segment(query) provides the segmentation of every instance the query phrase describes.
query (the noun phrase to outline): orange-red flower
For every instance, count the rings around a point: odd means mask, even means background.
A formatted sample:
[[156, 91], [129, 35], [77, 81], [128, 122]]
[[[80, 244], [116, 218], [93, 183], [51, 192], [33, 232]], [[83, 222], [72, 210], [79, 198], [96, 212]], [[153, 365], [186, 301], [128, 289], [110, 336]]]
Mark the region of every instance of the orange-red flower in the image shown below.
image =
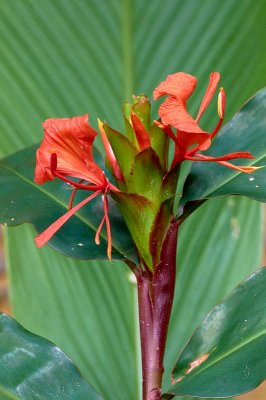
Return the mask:
[[[88, 123], [88, 113], [87, 115], [68, 118], [47, 119], [43, 124], [44, 130], [44, 138], [42, 143], [36, 154], [37, 159], [35, 173], [35, 182], [39, 184], [58, 178], [69, 183], [74, 188], [70, 198], [69, 211], [52, 224], [46, 230], [36, 237], [35, 241], [38, 247], [43, 246], [70, 217], [82, 207], [99, 194], [103, 193], [103, 201], [104, 215], [96, 234], [95, 240], [98, 245], [100, 231], [104, 223], [106, 224], [108, 243], [107, 253], [110, 260], [111, 256], [111, 233], [108, 215], [108, 201], [107, 196], [108, 190], [118, 190], [107, 179], [104, 173], [94, 161], [92, 150], [93, 141], [97, 133]], [[75, 194], [77, 190], [87, 190], [95, 192], [73, 208], [72, 205]], [[68, 177], [79, 178], [79, 182], [73, 181]]]
[[[220, 129], [224, 118], [225, 104], [226, 99], [224, 90], [221, 87], [218, 99], [218, 114], [220, 118], [213, 132], [209, 134], [199, 126], [199, 120], [212, 99], [217, 87], [220, 77], [219, 72], [214, 72], [210, 74], [210, 81], [200, 106], [196, 120], [191, 116], [187, 110], [187, 101], [196, 88], [197, 80], [194, 76], [181, 72], [168, 76], [154, 91], [153, 95], [155, 100], [165, 95], [169, 97], [159, 106], [159, 113], [161, 120], [158, 124], [162, 127], [175, 143], [175, 151], [172, 164], [172, 168], [178, 164], [185, 160], [217, 162], [230, 168], [238, 170], [242, 172], [250, 173], [257, 169], [256, 167], [242, 166], [237, 166], [228, 162], [228, 160], [239, 158], [255, 158], [248, 152], [237, 152], [218, 157], [206, 156], [199, 152], [206, 150], [210, 147], [211, 141]], [[176, 127], [176, 134], [171, 130]]]
[[57, 118], [48, 119], [43, 123], [44, 131], [44, 138], [42, 143], [36, 154], [37, 159], [35, 173], [35, 182], [41, 184], [55, 178], [55, 171], [51, 171], [51, 154], [56, 154], [57, 158], [57, 163], [56, 172], [64, 176], [69, 176], [82, 179], [96, 185], [104, 186], [106, 179], [102, 170], [98, 167], [94, 161], [92, 151], [92, 145], [97, 133], [88, 123], [88, 113], [87, 115], [70, 118]]

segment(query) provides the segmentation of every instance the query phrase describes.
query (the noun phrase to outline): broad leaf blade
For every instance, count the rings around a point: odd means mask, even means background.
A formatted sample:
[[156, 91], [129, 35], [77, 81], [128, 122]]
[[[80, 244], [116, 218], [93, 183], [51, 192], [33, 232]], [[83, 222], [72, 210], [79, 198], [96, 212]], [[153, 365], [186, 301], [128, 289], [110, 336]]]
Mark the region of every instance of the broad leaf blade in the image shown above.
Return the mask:
[[[245, 277], [260, 264], [260, 259], [262, 240], [260, 231], [253, 228], [254, 222], [262, 218], [261, 208], [257, 207], [257, 203], [244, 198], [228, 197], [209, 200], [181, 225], [180, 230], [177, 260], [177, 274], [175, 300], [170, 324], [165, 357], [165, 363], [166, 369], [164, 377], [164, 390], [168, 390], [171, 384], [170, 379], [171, 371], [178, 355], [182, 350], [190, 337], [212, 306], [216, 304]], [[249, 233], [253, 229], [253, 236]], [[237, 268], [241, 264], [241, 269]]]
[[225, 397], [239, 395], [258, 386], [266, 378], [266, 314], [265, 310], [266, 296], [265, 286], [266, 282], [266, 267], [255, 273], [233, 290], [227, 298], [210, 312], [197, 329], [181, 354], [173, 370], [173, 385], [169, 391], [176, 395], [187, 395], [199, 397]]
[[[15, 229], [9, 228], [8, 240], [6, 240], [6, 254], [16, 268], [10, 270], [12, 284], [10, 294], [13, 307], [13, 312], [17, 319], [26, 323], [27, 329], [45, 337], [57, 344], [69, 355], [85, 377], [105, 399], [112, 398], [112, 393], [118, 388], [124, 387], [123, 391], [119, 390], [117, 397], [123, 400], [126, 392], [129, 398], [133, 398], [138, 389], [136, 383], [138, 353], [136, 336], [137, 330], [136, 323], [137, 319], [135, 291], [127, 266], [116, 262], [112, 264], [99, 261], [96, 265], [85, 261], [74, 262], [69, 258], [63, 256], [50, 248], [38, 249], [34, 246], [27, 249], [27, 264], [21, 263], [21, 253], [13, 250], [19, 248], [22, 243], [28, 243], [32, 240], [33, 234], [32, 229], [24, 224]], [[45, 268], [39, 268], [41, 259]], [[129, 372], [133, 381], [127, 380]], [[127, 370], [124, 366], [125, 361], [127, 365]]]
[[[36, 146], [32, 146], [0, 161], [0, 178], [2, 183], [0, 223], [7, 225], [16, 225], [26, 222], [32, 223], [38, 232], [41, 232], [67, 211], [71, 190], [69, 185], [56, 179], [43, 185], [38, 185], [33, 182], [33, 177], [35, 161]], [[79, 211], [53, 236], [49, 243], [53, 248], [62, 253], [73, 258], [86, 259], [102, 259], [107, 258], [107, 241], [103, 230], [101, 234], [102, 238], [99, 247], [95, 243], [95, 234], [103, 216], [103, 208], [101, 196], [98, 196]], [[114, 202], [110, 201], [109, 214], [112, 232], [113, 259], [129, 259], [137, 262], [137, 257], [134, 244], [122, 218]], [[91, 192], [81, 191], [75, 197], [76, 203], [88, 196]]]
[[42, 337], [33, 334], [27, 331], [13, 319], [4, 314], [0, 314], [0, 356], [1, 360], [0, 379], [0, 396], [3, 394], [5, 399], [22, 399], [29, 400], [39, 398], [55, 400], [55, 399], [92, 400], [100, 400], [99, 396], [93, 388], [86, 382], [70, 359], [57, 347]]
[[[204, 154], [216, 157], [222, 155], [237, 151], [250, 151], [255, 158], [254, 160], [245, 160], [241, 159], [234, 163], [238, 165], [244, 165], [265, 166], [266, 162], [266, 88], [258, 92], [253, 98], [249, 100], [230, 122], [225, 126], [212, 144], [209, 150]], [[264, 202], [266, 201], [266, 168], [263, 168], [249, 175], [225, 167], [216, 163], [202, 162], [193, 162], [192, 169], [186, 181], [183, 194], [182, 203], [189, 201], [231, 194], [244, 195], [253, 199]]]

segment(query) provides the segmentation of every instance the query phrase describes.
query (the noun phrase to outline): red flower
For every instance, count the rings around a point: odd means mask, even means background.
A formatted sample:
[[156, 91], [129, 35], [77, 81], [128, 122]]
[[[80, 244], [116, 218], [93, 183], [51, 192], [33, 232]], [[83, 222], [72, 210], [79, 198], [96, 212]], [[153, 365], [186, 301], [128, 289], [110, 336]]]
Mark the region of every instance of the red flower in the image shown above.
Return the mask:
[[[99, 194], [103, 193], [103, 198], [104, 216], [96, 233], [95, 240], [99, 245], [99, 235], [104, 222], [106, 223], [108, 246], [107, 252], [109, 260], [111, 257], [111, 233], [108, 215], [108, 203], [107, 194], [108, 190], [118, 190], [107, 179], [104, 173], [96, 163], [93, 158], [92, 149], [93, 142], [97, 133], [88, 123], [88, 113], [87, 115], [70, 118], [47, 119], [43, 124], [44, 130], [44, 138], [42, 143], [36, 154], [37, 159], [35, 173], [35, 182], [39, 184], [52, 180], [56, 177], [67, 182], [74, 188], [69, 203], [69, 211], [56, 221], [43, 232], [37, 236], [35, 240], [38, 247], [43, 246], [70, 217], [82, 207]], [[73, 200], [77, 190], [86, 190], [93, 191], [94, 193], [72, 208]], [[80, 179], [79, 183], [69, 179], [68, 176]]]
[[51, 171], [51, 154], [56, 154], [57, 158], [57, 165], [56, 172], [64, 176], [70, 176], [85, 180], [97, 185], [101, 186], [105, 184], [106, 179], [101, 169], [94, 162], [92, 151], [92, 145], [97, 133], [88, 123], [88, 113], [87, 115], [70, 118], [47, 119], [43, 124], [44, 130], [44, 138], [42, 143], [36, 154], [37, 159], [35, 173], [35, 182], [41, 184], [46, 182], [55, 178], [55, 171]]
[[[200, 128], [199, 121], [202, 115], [212, 99], [217, 87], [220, 77], [219, 72], [214, 72], [210, 74], [210, 81], [200, 106], [198, 114], [195, 120], [188, 112], [187, 109], [187, 101], [196, 88], [197, 80], [194, 76], [181, 72], [168, 76], [154, 91], [153, 96], [155, 100], [162, 96], [166, 95], [169, 97], [159, 106], [159, 114], [162, 121], [158, 123], [172, 139], [175, 143], [175, 150], [172, 168], [178, 164], [185, 160], [217, 162], [230, 168], [238, 170], [242, 172], [251, 173], [259, 167], [237, 166], [229, 163], [228, 160], [239, 158], [255, 158], [248, 152], [237, 152], [219, 157], [206, 156], [198, 152], [206, 150], [210, 147], [212, 138], [217, 134], [222, 124], [224, 117], [225, 103], [226, 99], [224, 90], [221, 87], [218, 99], [218, 113], [220, 118], [216, 127], [210, 134]], [[173, 133], [172, 128], [176, 128], [176, 135]]]

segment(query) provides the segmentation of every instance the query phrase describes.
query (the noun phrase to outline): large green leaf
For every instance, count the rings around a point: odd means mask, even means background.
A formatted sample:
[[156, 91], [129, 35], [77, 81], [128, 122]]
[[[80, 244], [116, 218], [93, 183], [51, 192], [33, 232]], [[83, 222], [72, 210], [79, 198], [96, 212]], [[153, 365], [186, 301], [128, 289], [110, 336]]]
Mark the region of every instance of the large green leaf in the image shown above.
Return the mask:
[[[178, 355], [196, 328], [212, 307], [219, 302], [224, 295], [232, 289], [253, 270], [259, 265], [260, 261], [261, 231], [253, 230], [253, 236], [250, 232], [254, 225], [254, 221], [260, 220], [262, 214], [259, 210], [256, 203], [244, 198], [229, 197], [210, 200], [201, 207], [180, 226], [179, 245], [177, 260], [177, 275], [174, 307], [170, 324], [165, 359], [166, 369], [164, 379], [164, 389], [169, 390], [171, 371]], [[204, 236], [206, 242], [202, 241], [203, 230], [209, 233]]]
[[222, 130], [206, 154], [215, 157], [237, 151], [250, 151], [255, 158], [252, 162], [249, 160], [239, 160], [238, 165], [248, 165], [263, 166], [265, 167], [249, 175], [227, 168], [216, 163], [194, 162], [191, 171], [185, 183], [184, 192], [181, 202], [201, 199], [230, 194], [244, 195], [256, 200], [266, 202], [266, 170], [265, 166], [266, 160], [266, 88], [260, 91], [250, 100], [245, 105], [227, 125]]
[[266, 298], [266, 267], [254, 273], [246, 280], [234, 289], [227, 298], [210, 312], [197, 329], [179, 357], [173, 371], [173, 383], [168, 392], [178, 395], [190, 395], [198, 397], [226, 397], [234, 395], [238, 395], [251, 390], [260, 384], [266, 377], [266, 312], [265, 308]]
[[[0, 223], [7, 225], [17, 225], [23, 222], [29, 222], [33, 224], [38, 232], [41, 232], [67, 211], [69, 198], [71, 192], [68, 184], [55, 180], [44, 185], [38, 185], [33, 182], [34, 169], [35, 163], [36, 146], [32, 146], [0, 161], [1, 199]], [[98, 247], [95, 243], [95, 234], [103, 216], [103, 207], [100, 195], [78, 211], [53, 237], [49, 242], [52, 247], [67, 256], [82, 259], [102, 259], [107, 258], [107, 238], [101, 231], [101, 242]], [[128, 259], [137, 262], [137, 257], [134, 244], [123, 220], [114, 202], [110, 199], [109, 214], [110, 221], [112, 228], [112, 243], [113, 251], [112, 255], [114, 259]], [[88, 196], [88, 192], [80, 191], [74, 199], [77, 203]], [[37, 207], [31, 207], [34, 203]]]
[[[209, 71], [220, 70], [223, 78], [222, 84], [228, 92], [228, 117], [234, 113], [246, 99], [265, 84], [265, 3], [248, 0], [241, 2], [235, 0], [224, 2], [209, 0], [195, 0], [166, 2], [162, 0], [147, 1], [139, 0], [92, 0], [88, 2], [56, 0], [33, 1], [1, 0], [0, 5], [1, 60], [0, 71], [2, 117], [0, 121], [1, 141], [0, 152], [5, 155], [41, 140], [41, 122], [48, 117], [64, 117], [83, 114], [89, 110], [91, 123], [96, 127], [96, 116], [106, 120], [117, 129], [121, 129], [123, 120], [120, 116], [121, 103], [133, 94], [145, 92], [150, 96], [154, 87], [170, 73], [182, 70], [198, 75], [200, 84], [193, 98], [192, 111], [196, 111], [206, 87]], [[88, 264], [67, 259], [47, 248], [38, 251], [33, 243], [33, 231], [29, 227], [21, 226], [15, 229], [8, 227], [6, 238], [13, 312], [26, 327], [52, 340], [67, 352], [105, 399], [138, 399], [139, 356], [136, 352], [137, 335], [135, 290], [129, 282], [126, 270], [117, 263], [110, 266], [100, 262]], [[233, 200], [234, 208], [226, 200], [210, 203], [207, 212], [205, 207], [185, 222], [181, 230], [176, 298], [166, 357], [166, 388], [177, 351], [176, 335], [181, 348], [204, 314], [242, 277], [257, 266], [260, 255], [261, 212], [258, 205], [242, 200]], [[203, 121], [204, 128], [213, 129], [216, 111], [213, 105]], [[251, 236], [252, 244], [247, 253], [244, 248]], [[237, 235], [239, 225], [241, 229], [237, 239], [232, 240], [232, 231]], [[211, 242], [211, 250], [204, 245]], [[231, 250], [225, 254], [225, 247]]]
[[[27, 329], [45, 337], [57, 344], [67, 353], [79, 368], [81, 372], [105, 399], [112, 398], [112, 392], [118, 391], [117, 398], [124, 399], [124, 394], [133, 399], [138, 390], [138, 341], [136, 337], [137, 329], [135, 288], [133, 284], [126, 265], [116, 262], [112, 264], [99, 261], [96, 265], [83, 261], [76, 262], [56, 252], [50, 248], [38, 249], [34, 246], [27, 248], [27, 265], [21, 262], [21, 253], [13, 250], [20, 248], [22, 237], [25, 244], [32, 240], [33, 232], [23, 224], [15, 229], [11, 228], [6, 243], [7, 256], [14, 266], [10, 271], [12, 285], [10, 294], [14, 313], [19, 321], [24, 321]], [[40, 260], [46, 268], [40, 267]], [[130, 381], [127, 374], [131, 376]]]
[[69, 358], [57, 347], [47, 340], [42, 338], [27, 331], [13, 319], [4, 314], [0, 314], [0, 356], [1, 360], [0, 379], [0, 399], [22, 399], [29, 400], [39, 398], [50, 400], [56, 399], [87, 400], [101, 400], [98, 395], [86, 382]]

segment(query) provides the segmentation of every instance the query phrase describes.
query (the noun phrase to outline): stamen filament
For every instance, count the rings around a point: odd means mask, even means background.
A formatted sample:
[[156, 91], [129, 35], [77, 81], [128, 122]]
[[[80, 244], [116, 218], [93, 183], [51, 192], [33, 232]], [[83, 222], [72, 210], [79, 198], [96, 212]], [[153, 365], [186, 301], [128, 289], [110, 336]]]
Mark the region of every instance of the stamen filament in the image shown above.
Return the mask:
[[107, 187], [104, 194], [103, 199], [104, 215], [98, 228], [96, 232], [95, 238], [95, 242], [98, 246], [100, 243], [100, 233], [102, 229], [104, 222], [106, 223], [107, 241], [108, 242], [107, 249], [107, 255], [109, 260], [111, 261], [112, 244], [112, 240], [110, 223], [108, 213], [109, 208], [107, 195], [108, 187]]
[[66, 213], [59, 218], [53, 223], [44, 231], [38, 235], [35, 239], [35, 244], [36, 242], [37, 247], [41, 247], [48, 242], [55, 233], [68, 221], [70, 217], [74, 215], [76, 212], [90, 201], [99, 195], [102, 191], [98, 190], [88, 197], [86, 198]]
[[219, 122], [218, 120], [218, 123], [213, 131], [210, 135], [210, 139], [212, 139], [218, 132], [223, 122], [223, 118], [220, 118]]
[[[78, 188], [74, 188], [71, 194], [68, 205], [68, 210], [71, 210], [73, 206], [73, 204], [74, 198], [76, 194], [79, 189]], [[78, 183], [80, 184], [81, 183], [85, 180], [83, 179], [81, 179]]]
[[92, 191], [101, 190], [105, 189], [106, 185], [106, 183], [105, 183], [101, 185], [86, 185], [80, 184], [69, 179], [64, 176], [56, 171], [52, 173], [54, 174], [53, 175], [64, 181], [77, 188], [83, 190], [88, 190]]

